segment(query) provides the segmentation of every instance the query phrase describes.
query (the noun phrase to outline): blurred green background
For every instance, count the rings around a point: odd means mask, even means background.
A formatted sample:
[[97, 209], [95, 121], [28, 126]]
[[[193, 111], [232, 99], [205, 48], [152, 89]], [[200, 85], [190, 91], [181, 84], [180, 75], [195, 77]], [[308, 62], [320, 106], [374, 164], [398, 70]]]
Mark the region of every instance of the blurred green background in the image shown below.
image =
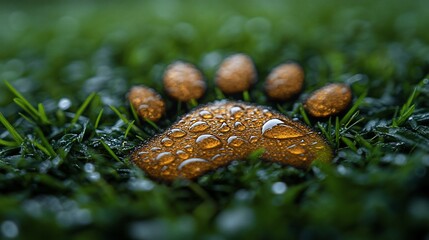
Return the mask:
[[[428, 80], [423, 80], [429, 71], [429, 2], [425, 0], [342, 1], [338, 0], [314, 1], [247, 0], [235, 1], [162, 0], [149, 1], [0, 1], [0, 111], [25, 139], [19, 146], [0, 146], [0, 238], [44, 239], [114, 239], [179, 239], [270, 238], [325, 239], [401, 239], [408, 238], [429, 239], [429, 155], [427, 147], [429, 143], [429, 93]], [[160, 79], [166, 66], [174, 60], [181, 59], [195, 63], [205, 74], [209, 88], [201, 103], [217, 100], [212, 79], [219, 63], [227, 55], [236, 52], [248, 53], [254, 60], [261, 80], [249, 93], [253, 102], [270, 106], [291, 116], [302, 119], [298, 104], [312, 91], [330, 82], [345, 82], [351, 84], [356, 99], [363, 96], [352, 124], [343, 123], [335, 130], [335, 120], [311, 120], [312, 126], [327, 129], [327, 137], [336, 152], [332, 166], [315, 166], [307, 171], [258, 161], [252, 157], [247, 161], [240, 161], [202, 177], [195, 182], [179, 181], [169, 184], [152, 181], [127, 161], [128, 153], [142, 141], [158, 131], [140, 122], [135, 125], [148, 135], [140, 136], [135, 132], [123, 135], [129, 127], [109, 106], [119, 110], [125, 118], [133, 119], [124, 95], [132, 85], [143, 84], [153, 87], [168, 100], [169, 115], [158, 124], [159, 128], [166, 128], [191, 107], [178, 108], [177, 103], [165, 96]], [[263, 93], [263, 79], [274, 66], [290, 59], [303, 65], [306, 75], [304, 94], [292, 103], [276, 103], [268, 100]], [[34, 107], [42, 103], [49, 119], [49, 124], [33, 121], [13, 100], [15, 96], [2, 81], [10, 82]], [[83, 102], [93, 91], [98, 93], [75, 124], [70, 124]], [[414, 106], [410, 116], [400, 111], [408, 98]], [[10, 132], [0, 124], [0, 138], [12, 141]], [[401, 127], [391, 123], [402, 116], [406, 116]], [[102, 116], [99, 126], [95, 123], [98, 116]], [[418, 95], [410, 98], [415, 88]]]

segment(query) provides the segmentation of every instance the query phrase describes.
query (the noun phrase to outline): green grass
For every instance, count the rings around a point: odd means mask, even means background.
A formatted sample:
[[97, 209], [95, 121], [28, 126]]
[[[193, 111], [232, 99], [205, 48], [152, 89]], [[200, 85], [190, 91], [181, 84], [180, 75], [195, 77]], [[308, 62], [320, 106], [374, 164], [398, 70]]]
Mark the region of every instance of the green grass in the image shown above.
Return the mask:
[[[180, 1], [129, 1], [118, 3], [111, 1], [83, 1], [78, 4], [66, 1], [0, 3], [0, 211], [0, 238], [33, 239], [210, 239], [260, 238], [341, 239], [429, 239], [429, 59], [428, 2], [424, 1], [311, 1], [211, 1], [184, 0]], [[238, 161], [205, 175], [194, 181], [177, 181], [170, 184], [154, 181], [129, 161], [129, 154], [135, 147], [172, 124], [178, 117], [197, 105], [225, 98], [245, 100], [269, 106], [289, 116], [298, 118], [321, 133], [334, 149], [334, 159], [331, 165], [317, 164], [306, 170], [259, 161], [263, 149], [256, 151], [245, 161]], [[166, 97], [160, 80], [166, 66], [177, 58], [195, 63], [204, 73], [209, 87], [203, 98], [189, 103], [178, 103]], [[259, 75], [259, 81], [250, 91], [234, 96], [226, 96], [214, 86], [213, 79], [219, 60], [233, 52], [245, 52], [254, 58]], [[343, 115], [326, 119], [315, 119], [305, 114], [302, 103], [309, 93], [330, 82], [350, 83], [354, 97], [353, 105]], [[263, 89], [264, 78], [275, 65], [290, 60], [298, 61], [306, 71], [305, 90], [295, 101], [278, 103], [268, 100]], [[157, 123], [139, 119], [131, 109], [125, 96], [130, 86], [144, 84], [154, 88], [167, 100], [167, 116]]]

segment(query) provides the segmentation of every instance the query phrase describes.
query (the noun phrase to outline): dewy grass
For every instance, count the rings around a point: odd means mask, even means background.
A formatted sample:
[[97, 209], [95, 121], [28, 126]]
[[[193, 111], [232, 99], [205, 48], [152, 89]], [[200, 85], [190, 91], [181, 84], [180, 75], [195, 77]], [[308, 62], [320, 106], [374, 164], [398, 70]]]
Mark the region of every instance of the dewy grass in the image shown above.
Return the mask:
[[[21, 144], [23, 142], [23, 138], [18, 132], [8, 121], [0, 111], [0, 121], [6, 129], [11, 135], [13, 139], [14, 139], [17, 144]], [[5, 141], [3, 139], [3, 143], [9, 143], [11, 142]]]
[[[179, 3], [159, 1], [92, 2], [73, 5], [63, 2], [36, 3], [0, 2], [0, 79], [7, 81], [0, 88], [0, 239], [109, 239], [116, 235], [126, 239], [201, 239], [208, 238], [231, 239], [299, 239], [427, 239], [429, 235], [429, 148], [429, 84], [428, 77], [429, 61], [428, 2], [390, 0], [350, 2], [335, 0], [305, 2], [299, 1], [204, 1], [190, 0]], [[234, 161], [193, 181], [161, 182], [148, 178], [147, 174], [128, 162], [133, 149], [168, 127], [181, 115], [188, 113], [197, 103], [181, 103], [168, 98], [161, 83], [164, 68], [176, 59], [193, 63], [203, 72], [207, 85], [206, 94], [197, 101], [200, 105], [223, 99], [243, 100], [277, 109], [291, 118], [297, 117], [324, 136], [333, 148], [333, 164], [314, 164], [308, 170], [259, 161], [263, 148], [254, 152], [244, 161]], [[242, 52], [253, 57], [259, 79], [247, 93], [233, 95], [223, 94], [215, 85], [213, 80], [220, 62], [227, 56]], [[317, 119], [309, 117], [300, 104], [317, 88], [333, 82], [350, 84], [353, 94], [353, 102], [348, 110], [337, 118]], [[304, 68], [305, 76], [303, 92], [293, 101], [279, 103], [271, 101], [264, 92], [264, 80], [273, 67], [289, 61], [297, 62]], [[156, 89], [165, 99], [168, 114], [153, 126], [138, 117], [126, 101], [126, 94], [131, 86], [142, 84]]]

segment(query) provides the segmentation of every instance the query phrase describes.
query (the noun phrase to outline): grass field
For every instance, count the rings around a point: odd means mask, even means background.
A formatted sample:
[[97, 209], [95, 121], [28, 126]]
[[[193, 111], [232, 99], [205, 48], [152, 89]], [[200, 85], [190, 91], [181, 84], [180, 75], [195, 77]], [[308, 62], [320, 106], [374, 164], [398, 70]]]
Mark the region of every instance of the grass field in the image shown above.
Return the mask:
[[[337, 0], [305, 1], [199, 1], [195, 0], [165, 1], [46, 1], [0, 2], [0, 239], [266, 239], [429, 239], [429, 75], [428, 1], [343, 1]], [[249, 92], [249, 102], [270, 106], [288, 116], [305, 120], [300, 103], [314, 90], [330, 82], [350, 83], [354, 96], [353, 104], [346, 114], [328, 119], [309, 119], [308, 124], [325, 136], [336, 153], [331, 165], [316, 164], [307, 170], [258, 161], [257, 157], [249, 157], [247, 161], [237, 161], [193, 181], [178, 181], [168, 184], [150, 179], [127, 158], [135, 146], [171, 125], [181, 115], [192, 109], [191, 104], [180, 104], [166, 96], [160, 81], [165, 67], [174, 60], [181, 59], [194, 63], [204, 72], [208, 85], [207, 94], [197, 103], [202, 104], [221, 98], [214, 88], [213, 77], [219, 63], [225, 56], [237, 52], [247, 53], [254, 59], [259, 75], [259, 81]], [[303, 65], [306, 75], [304, 92], [294, 101], [282, 103], [270, 101], [263, 91], [264, 78], [273, 67], [288, 60], [294, 60]], [[167, 101], [168, 115], [154, 126], [134, 118], [125, 96], [129, 88], [137, 84], [144, 84], [157, 90]], [[230, 96], [228, 98], [242, 100], [244, 96]]]

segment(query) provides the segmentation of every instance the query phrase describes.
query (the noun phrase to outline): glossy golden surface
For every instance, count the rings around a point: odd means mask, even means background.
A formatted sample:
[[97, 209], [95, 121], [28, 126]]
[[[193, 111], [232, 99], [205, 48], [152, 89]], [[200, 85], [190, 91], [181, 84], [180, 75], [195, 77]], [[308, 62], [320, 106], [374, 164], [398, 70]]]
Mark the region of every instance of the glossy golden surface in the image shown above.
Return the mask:
[[169, 65], [166, 70], [163, 77], [163, 81], [164, 87], [168, 95], [177, 100], [182, 101], [189, 101], [192, 99], [197, 99], [201, 97], [205, 92], [206, 88], [206, 84], [203, 77], [202, 73], [192, 64], [178, 61]]
[[311, 94], [304, 104], [304, 107], [308, 113], [312, 116], [317, 117], [327, 117], [339, 114], [346, 109], [349, 105], [352, 99], [352, 93], [350, 88], [347, 84], [334, 83], [325, 86], [317, 90]]
[[252, 60], [249, 56], [240, 53], [232, 55], [225, 59], [221, 64], [216, 74], [215, 82], [222, 92], [229, 94], [238, 93], [248, 90], [252, 84], [256, 82], [257, 76], [256, 70], [254, 64]]
[[152, 89], [144, 86], [135, 86], [131, 88], [128, 94], [129, 101], [140, 117], [148, 119], [152, 121], [156, 121], [161, 118], [165, 111], [165, 104], [161, 96]]
[[301, 92], [303, 86], [304, 80], [304, 72], [298, 64], [294, 63], [286, 63], [280, 65], [273, 69], [266, 79], [265, 86], [265, 90], [268, 96], [273, 99], [280, 100], [288, 100], [296, 95]]
[[152, 177], [169, 181], [179, 178], [194, 178], [200, 176], [206, 172], [227, 164], [234, 160], [246, 159], [249, 154], [257, 149], [264, 148], [266, 152], [262, 155], [263, 159], [299, 167], [307, 167], [316, 159], [326, 162], [332, 161], [332, 150], [324, 139], [307, 126], [296, 120], [292, 120], [263, 106], [257, 106], [242, 102], [224, 101], [215, 102], [201, 107], [185, 115], [162, 134], [156, 136], [136, 149], [130, 159]]

